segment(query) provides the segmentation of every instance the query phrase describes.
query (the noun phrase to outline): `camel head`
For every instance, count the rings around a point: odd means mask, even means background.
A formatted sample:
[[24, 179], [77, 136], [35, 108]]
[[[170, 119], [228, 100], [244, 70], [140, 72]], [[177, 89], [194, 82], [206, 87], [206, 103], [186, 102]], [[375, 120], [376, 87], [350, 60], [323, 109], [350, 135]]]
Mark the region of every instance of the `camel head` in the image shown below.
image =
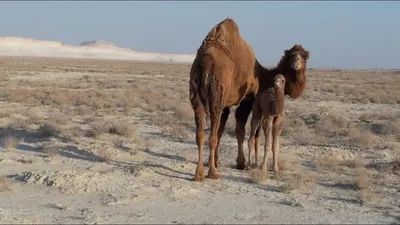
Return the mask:
[[274, 79], [274, 87], [278, 89], [281, 89], [285, 87], [285, 83], [286, 81], [285, 77], [281, 74], [279, 74], [275, 76]]
[[285, 86], [285, 95], [289, 95], [292, 99], [296, 99], [301, 97], [305, 89], [306, 83], [306, 74], [305, 74], [307, 67], [307, 61], [310, 56], [310, 52], [306, 50], [299, 44], [295, 44], [292, 48], [284, 51], [284, 55], [278, 64], [277, 68], [277, 72], [284, 75], [286, 79]]
[[306, 68], [307, 61], [310, 56], [310, 52], [304, 49], [301, 45], [297, 44], [295, 44], [291, 49], [287, 50], [284, 51], [285, 56], [288, 61], [290, 68], [291, 68], [296, 71], [302, 70]]

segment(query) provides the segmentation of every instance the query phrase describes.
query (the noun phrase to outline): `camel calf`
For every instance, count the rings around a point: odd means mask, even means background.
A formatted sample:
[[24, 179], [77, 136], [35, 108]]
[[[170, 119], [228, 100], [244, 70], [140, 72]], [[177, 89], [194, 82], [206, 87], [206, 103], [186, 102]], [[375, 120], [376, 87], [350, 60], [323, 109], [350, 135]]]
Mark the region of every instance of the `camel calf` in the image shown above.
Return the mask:
[[[255, 137], [255, 133], [261, 121], [265, 137], [264, 156], [261, 170], [267, 170], [267, 162], [268, 160], [267, 153], [272, 147], [274, 171], [277, 175], [279, 172], [278, 162], [279, 144], [279, 139], [283, 126], [284, 102], [284, 91], [286, 80], [284, 76], [279, 74], [274, 77], [274, 86], [264, 90], [259, 90], [252, 108], [252, 116], [249, 140], [248, 139], [249, 156], [247, 168], [252, 167], [251, 162], [251, 153], [254, 149]], [[255, 166], [258, 167], [258, 145], [255, 154]]]

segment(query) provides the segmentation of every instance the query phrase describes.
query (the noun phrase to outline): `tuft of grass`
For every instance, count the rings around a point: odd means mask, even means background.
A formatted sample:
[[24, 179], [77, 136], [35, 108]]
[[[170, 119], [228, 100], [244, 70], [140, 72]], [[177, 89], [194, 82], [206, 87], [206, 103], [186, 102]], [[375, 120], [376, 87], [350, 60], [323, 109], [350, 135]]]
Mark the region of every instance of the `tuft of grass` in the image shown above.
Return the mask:
[[331, 169], [336, 168], [339, 164], [339, 162], [336, 156], [334, 155], [325, 155], [318, 157], [315, 162], [315, 166], [317, 170], [327, 169]]
[[371, 202], [374, 198], [374, 197], [373, 193], [365, 189], [363, 189], [356, 192], [356, 200], [357, 200], [359, 204], [364, 205], [365, 205], [369, 202]]
[[357, 174], [353, 183], [353, 188], [357, 190], [361, 190], [365, 189], [370, 185], [369, 180], [368, 174], [367, 173], [365, 169], [366, 168], [361, 168], [357, 169]]
[[3, 175], [0, 175], [0, 192], [11, 191], [12, 189], [11, 190], [12, 185], [9, 179], [7, 179], [9, 178]]
[[110, 152], [106, 149], [99, 149], [97, 152], [98, 156], [102, 159], [102, 162], [110, 163], [112, 160], [112, 156], [111, 152]]
[[100, 121], [96, 121], [91, 123], [91, 129], [88, 134], [88, 136], [95, 137], [99, 137], [100, 135], [105, 133], [117, 135], [129, 138], [137, 136], [137, 127], [136, 125], [126, 121], [110, 120], [102, 120]]
[[60, 131], [60, 129], [56, 126], [51, 124], [45, 123], [39, 127], [37, 131], [37, 135], [40, 137], [46, 138], [47, 137], [53, 137], [59, 135]]
[[254, 169], [249, 170], [248, 175], [249, 181], [260, 184], [263, 183], [268, 180], [268, 172], [267, 170], [263, 170], [258, 168], [254, 168]]
[[292, 191], [299, 190], [309, 188], [314, 182], [315, 184], [315, 178], [311, 174], [304, 171], [298, 171], [298, 172], [288, 175], [283, 179], [285, 183], [279, 186], [279, 190], [284, 193], [291, 193]]
[[50, 157], [56, 156], [58, 153], [59, 146], [53, 145], [48, 146], [46, 145], [41, 145], [37, 147], [39, 148], [38, 149], [43, 153]]
[[20, 140], [15, 137], [9, 135], [5, 137], [3, 142], [4, 144], [4, 148], [8, 150], [15, 149], [18, 145], [20, 141]]

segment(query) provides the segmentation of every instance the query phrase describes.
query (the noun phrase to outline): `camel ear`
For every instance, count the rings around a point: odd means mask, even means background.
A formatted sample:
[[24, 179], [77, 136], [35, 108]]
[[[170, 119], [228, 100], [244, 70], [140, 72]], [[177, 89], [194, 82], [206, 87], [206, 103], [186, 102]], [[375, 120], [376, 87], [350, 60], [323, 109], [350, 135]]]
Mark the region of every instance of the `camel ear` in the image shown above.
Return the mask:
[[308, 51], [306, 51], [305, 58], [308, 59], [309, 58], [311, 53]]

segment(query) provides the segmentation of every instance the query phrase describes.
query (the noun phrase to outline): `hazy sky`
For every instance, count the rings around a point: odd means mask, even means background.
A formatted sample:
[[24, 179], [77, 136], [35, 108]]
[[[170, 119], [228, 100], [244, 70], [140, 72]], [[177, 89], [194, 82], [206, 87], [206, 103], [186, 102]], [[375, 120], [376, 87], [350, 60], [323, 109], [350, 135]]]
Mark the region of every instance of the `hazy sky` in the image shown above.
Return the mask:
[[8, 2], [0, 1], [0, 36], [18, 36], [48, 40], [57, 40], [69, 44], [78, 44], [83, 41], [96, 40], [109, 40], [122, 47], [128, 47], [140, 51], [194, 54], [205, 36], [214, 25], [227, 17], [231, 17], [238, 23], [242, 37], [253, 47], [260, 62], [266, 65], [275, 65], [285, 50], [291, 47], [298, 42], [311, 52], [309, 67], [374, 68], [400, 68], [400, 2], [368, 2], [355, 1], [351, 2], [315, 1], [305, 2], [277, 2], [265, 1], [249, 2], [229, 1], [217, 2], [208, 1], [198, 2], [176, 2], [98, 1], [84, 2], [78, 1], [62, 2], [58, 1], [30, 2]]

